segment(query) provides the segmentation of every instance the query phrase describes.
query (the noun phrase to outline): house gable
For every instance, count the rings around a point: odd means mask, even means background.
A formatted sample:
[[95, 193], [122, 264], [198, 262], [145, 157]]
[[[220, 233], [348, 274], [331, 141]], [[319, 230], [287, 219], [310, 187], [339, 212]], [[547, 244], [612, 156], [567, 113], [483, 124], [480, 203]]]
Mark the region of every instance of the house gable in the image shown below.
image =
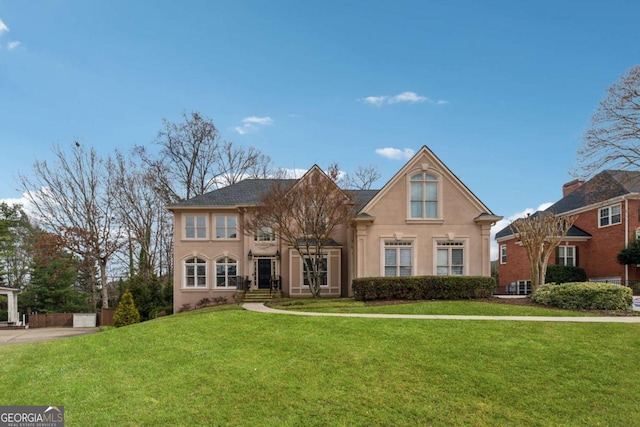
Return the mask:
[[[389, 193], [396, 191], [402, 187], [405, 195], [409, 191], [406, 187], [407, 178], [410, 173], [422, 171], [433, 173], [442, 184], [440, 187], [438, 196], [441, 198], [450, 196], [453, 190], [457, 191], [466, 201], [468, 206], [472, 206], [479, 216], [483, 214], [494, 216], [493, 212], [477, 198], [475, 194], [426, 146], [423, 146], [364, 206], [360, 209], [360, 214], [367, 214], [372, 215], [371, 212], [375, 211], [377, 206], [389, 198]], [[438, 219], [443, 219], [444, 212], [438, 212]], [[502, 217], [496, 217], [491, 220], [496, 221]], [[406, 203], [403, 199], [403, 207]], [[408, 211], [406, 217], [409, 218]]]

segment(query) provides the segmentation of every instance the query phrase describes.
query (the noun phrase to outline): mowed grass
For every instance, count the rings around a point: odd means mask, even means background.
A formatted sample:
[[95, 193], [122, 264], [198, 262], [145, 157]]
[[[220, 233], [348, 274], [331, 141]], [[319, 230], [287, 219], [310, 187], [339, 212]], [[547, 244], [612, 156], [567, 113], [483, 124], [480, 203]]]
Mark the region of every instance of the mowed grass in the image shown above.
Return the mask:
[[581, 324], [534, 322], [375, 319], [287, 316], [243, 311], [232, 305], [217, 309], [200, 310], [86, 336], [40, 343], [0, 346], [0, 402], [4, 405], [64, 405], [67, 426], [233, 425], [240, 426], [467, 426], [560, 426], [621, 426], [640, 425], [640, 407], [637, 394], [640, 365], [636, 360], [640, 344], [640, 324]]
[[435, 315], [471, 315], [496, 316], [593, 316], [593, 313], [532, 306], [503, 304], [484, 301], [443, 301], [439, 300], [429, 301], [393, 303], [368, 305], [360, 301], [355, 301], [350, 298], [321, 298], [319, 299], [287, 299], [275, 300], [268, 305], [274, 308], [298, 311], [350, 313], [406, 314]]

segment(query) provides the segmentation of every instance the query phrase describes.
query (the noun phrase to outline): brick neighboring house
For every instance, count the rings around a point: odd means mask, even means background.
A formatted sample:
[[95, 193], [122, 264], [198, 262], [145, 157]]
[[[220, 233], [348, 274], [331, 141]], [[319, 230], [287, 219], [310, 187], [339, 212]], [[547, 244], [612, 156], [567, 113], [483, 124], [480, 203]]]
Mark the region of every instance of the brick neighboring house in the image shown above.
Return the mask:
[[[563, 185], [563, 197], [545, 211], [558, 215], [563, 214], [575, 214], [579, 216], [567, 235], [550, 258], [548, 264], [555, 264], [582, 267], [585, 271], [589, 281], [604, 281], [627, 285], [636, 283], [640, 277], [640, 270], [636, 265], [625, 266], [618, 263], [616, 257], [619, 251], [640, 236], [640, 172], [613, 170], [604, 170], [588, 181], [574, 180]], [[498, 258], [499, 292], [525, 294], [530, 292], [530, 279], [529, 262], [524, 249], [519, 243], [509, 225], [496, 234], [499, 249]]]
[[[404, 165], [382, 189], [355, 191], [355, 200], [359, 207], [355, 220], [337, 230], [330, 244], [325, 246], [326, 270], [321, 291], [322, 296], [352, 296], [352, 278], [390, 275], [461, 275], [490, 276], [490, 228], [503, 217], [494, 215], [425, 145]], [[310, 297], [309, 287], [304, 284], [302, 259], [296, 250], [285, 245], [267, 230], [255, 236], [244, 233], [243, 225], [252, 215], [265, 192], [273, 185], [273, 180], [248, 179], [168, 207], [174, 213], [174, 310], [178, 310], [187, 304], [194, 305], [206, 298], [223, 297], [233, 301], [234, 293], [247, 282], [250, 291], [273, 288], [274, 282], [286, 297]], [[323, 172], [315, 165], [300, 179], [304, 180]], [[288, 180], [287, 185], [293, 185], [297, 180]]]

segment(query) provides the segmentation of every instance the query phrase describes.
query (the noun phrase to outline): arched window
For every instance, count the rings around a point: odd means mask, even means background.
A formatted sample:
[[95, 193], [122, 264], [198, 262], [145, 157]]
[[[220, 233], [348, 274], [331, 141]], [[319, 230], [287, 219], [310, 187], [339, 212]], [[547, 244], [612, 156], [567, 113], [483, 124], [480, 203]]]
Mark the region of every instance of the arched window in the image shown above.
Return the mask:
[[435, 175], [425, 172], [420, 172], [410, 177], [410, 212], [411, 218], [438, 218], [438, 179]]
[[195, 257], [185, 260], [184, 265], [185, 277], [184, 286], [188, 288], [205, 288], [207, 283], [206, 274], [206, 261], [200, 258]]
[[228, 257], [223, 258], [216, 259], [216, 287], [236, 287], [238, 278], [237, 275], [237, 261]]

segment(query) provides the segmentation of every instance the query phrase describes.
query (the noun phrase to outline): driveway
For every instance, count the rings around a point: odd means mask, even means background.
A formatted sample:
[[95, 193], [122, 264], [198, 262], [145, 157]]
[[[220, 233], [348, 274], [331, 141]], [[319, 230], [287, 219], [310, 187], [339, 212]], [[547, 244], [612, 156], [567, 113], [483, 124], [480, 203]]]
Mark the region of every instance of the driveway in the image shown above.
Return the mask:
[[94, 333], [99, 331], [99, 328], [82, 328], [60, 327], [52, 327], [48, 328], [22, 329], [16, 329], [0, 330], [0, 345], [13, 344], [43, 341]]

